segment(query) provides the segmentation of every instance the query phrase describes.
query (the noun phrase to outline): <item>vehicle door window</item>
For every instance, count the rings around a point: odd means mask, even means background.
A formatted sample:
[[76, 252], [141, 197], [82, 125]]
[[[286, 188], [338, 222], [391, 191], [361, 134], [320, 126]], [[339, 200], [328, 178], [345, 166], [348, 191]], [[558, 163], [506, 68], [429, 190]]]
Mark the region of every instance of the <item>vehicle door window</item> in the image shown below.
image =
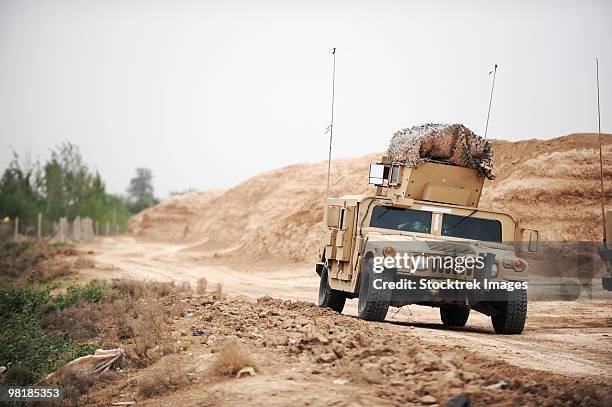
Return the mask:
[[369, 226], [374, 227], [408, 232], [427, 233], [431, 233], [431, 226], [432, 214], [431, 212], [385, 206], [376, 206], [373, 210]]

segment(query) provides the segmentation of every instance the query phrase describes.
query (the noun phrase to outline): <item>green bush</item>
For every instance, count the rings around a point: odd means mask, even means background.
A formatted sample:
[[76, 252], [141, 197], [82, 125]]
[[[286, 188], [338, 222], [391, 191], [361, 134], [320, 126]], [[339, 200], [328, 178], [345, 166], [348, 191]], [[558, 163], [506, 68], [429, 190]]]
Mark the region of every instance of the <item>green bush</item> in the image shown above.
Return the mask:
[[107, 294], [113, 295], [111, 291], [104, 282], [93, 281], [84, 286], [73, 286], [68, 288], [66, 294], [57, 296], [53, 301], [55, 308], [59, 310], [74, 306], [82, 302], [91, 303], [97, 303]]
[[12, 241], [12, 240], [4, 243], [0, 248], [0, 258], [4, 259], [7, 256], [18, 256], [22, 254], [32, 247], [36, 243], [32, 241]]
[[13, 286], [5, 283], [0, 289], [0, 318], [16, 314], [35, 314], [39, 312], [43, 306], [50, 302], [50, 295], [49, 290], [45, 288], [41, 289], [34, 289], [30, 287], [23, 286]]
[[22, 313], [10, 315], [11, 317], [4, 321], [0, 330], [0, 341], [4, 344], [0, 349], [0, 360], [3, 365], [26, 367], [33, 372], [35, 378], [39, 379], [56, 370], [65, 363], [73, 359], [93, 352], [96, 348], [95, 344], [81, 344], [66, 340], [62, 337], [49, 335], [40, 327], [38, 316], [31, 314]]
[[[90, 343], [81, 343], [68, 339], [67, 335], [58, 336], [47, 333], [41, 326], [40, 321], [45, 312], [72, 307], [83, 302], [98, 302], [106, 295], [113, 292], [104, 283], [94, 282], [87, 285], [70, 287], [66, 294], [54, 297], [50, 293], [49, 288], [33, 288], [29, 286], [16, 287], [5, 283], [0, 286], [0, 345], [0, 365], [9, 367], [4, 384], [18, 384], [22, 385], [31, 384], [57, 369], [69, 361], [81, 356], [93, 353], [97, 346]], [[31, 383], [22, 383], [28, 381], [31, 376]]]

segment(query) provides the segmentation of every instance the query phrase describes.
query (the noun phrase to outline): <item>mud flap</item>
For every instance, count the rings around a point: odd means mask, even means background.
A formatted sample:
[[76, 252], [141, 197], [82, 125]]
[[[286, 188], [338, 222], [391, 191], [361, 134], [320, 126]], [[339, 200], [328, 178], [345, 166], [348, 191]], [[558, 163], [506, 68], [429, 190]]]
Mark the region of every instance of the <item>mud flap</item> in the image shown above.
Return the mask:
[[612, 275], [609, 275], [602, 278], [602, 283], [603, 289], [607, 290], [608, 291], [612, 291]]
[[315, 267], [315, 271], [320, 278], [322, 271], [325, 266], [325, 263], [321, 262], [317, 262]]

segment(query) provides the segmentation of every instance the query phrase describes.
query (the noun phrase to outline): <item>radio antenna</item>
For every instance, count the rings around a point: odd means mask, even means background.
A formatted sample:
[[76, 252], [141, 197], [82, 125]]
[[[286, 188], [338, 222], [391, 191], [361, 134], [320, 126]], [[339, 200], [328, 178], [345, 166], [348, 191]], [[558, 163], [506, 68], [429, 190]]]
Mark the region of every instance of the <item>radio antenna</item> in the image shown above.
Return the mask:
[[489, 72], [490, 76], [492, 72], [493, 74], [493, 78], [491, 90], [487, 116], [485, 130], [485, 134], [484, 136], [485, 140], [487, 139], [488, 127], [491, 108], [493, 95], [494, 88], [496, 76], [496, 73], [498, 66], [496, 63], [494, 66], [494, 70]]
[[335, 79], [336, 57], [336, 48], [333, 48], [332, 52], [333, 58], [332, 84], [332, 89], [331, 112], [331, 117], [330, 124], [327, 128], [326, 133], [330, 132], [329, 145], [328, 165], [327, 178], [327, 183], [326, 198], [329, 198], [330, 182], [331, 161], [332, 151], [333, 132], [334, 110], [335, 88]]
[[596, 58], [596, 74], [597, 96], [598, 129], [599, 150], [600, 168], [600, 179], [601, 201], [601, 207], [603, 223], [603, 241], [606, 242], [606, 229], [605, 206], [604, 188], [603, 177], [603, 169], [602, 146], [601, 121], [600, 104], [599, 77], [598, 62], [598, 58]]

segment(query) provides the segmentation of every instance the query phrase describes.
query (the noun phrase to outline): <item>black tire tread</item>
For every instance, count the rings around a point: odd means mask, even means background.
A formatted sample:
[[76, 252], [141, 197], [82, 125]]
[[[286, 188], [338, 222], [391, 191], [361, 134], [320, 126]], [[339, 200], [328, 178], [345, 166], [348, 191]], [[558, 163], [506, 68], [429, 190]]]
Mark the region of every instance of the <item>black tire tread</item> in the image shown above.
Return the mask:
[[501, 313], [491, 317], [495, 332], [499, 334], [519, 334], [523, 331], [526, 319], [527, 311], [527, 295], [526, 290], [517, 290], [509, 293], [508, 301], [501, 303]]
[[342, 313], [344, 307], [346, 302], [346, 297], [343, 292], [336, 290], [330, 288], [329, 301], [327, 307], [338, 313]]
[[440, 307], [440, 314], [443, 325], [447, 327], [461, 327], [465, 326], [468, 320], [470, 313], [470, 308], [452, 307]]
[[[390, 303], [390, 292], [383, 290], [370, 290], [368, 286], [365, 282], [370, 280], [363, 274], [361, 278], [359, 297], [359, 301], [366, 301], [364, 309], [360, 309], [358, 305], [358, 315], [360, 319], [379, 322], [384, 321], [388, 311]], [[372, 268], [369, 260], [361, 273], [369, 273], [370, 278], [372, 275]], [[383, 279], [385, 279], [385, 274], [383, 274]]]
[[[335, 290], [330, 287], [328, 277], [328, 271], [326, 267], [322, 270], [320, 278], [321, 278], [319, 290], [319, 297], [317, 301], [317, 304], [319, 307], [332, 309], [334, 311], [340, 313], [342, 312], [345, 305], [346, 299], [346, 295], [341, 291]], [[322, 301], [321, 300], [321, 290], [324, 290], [324, 293]]]

